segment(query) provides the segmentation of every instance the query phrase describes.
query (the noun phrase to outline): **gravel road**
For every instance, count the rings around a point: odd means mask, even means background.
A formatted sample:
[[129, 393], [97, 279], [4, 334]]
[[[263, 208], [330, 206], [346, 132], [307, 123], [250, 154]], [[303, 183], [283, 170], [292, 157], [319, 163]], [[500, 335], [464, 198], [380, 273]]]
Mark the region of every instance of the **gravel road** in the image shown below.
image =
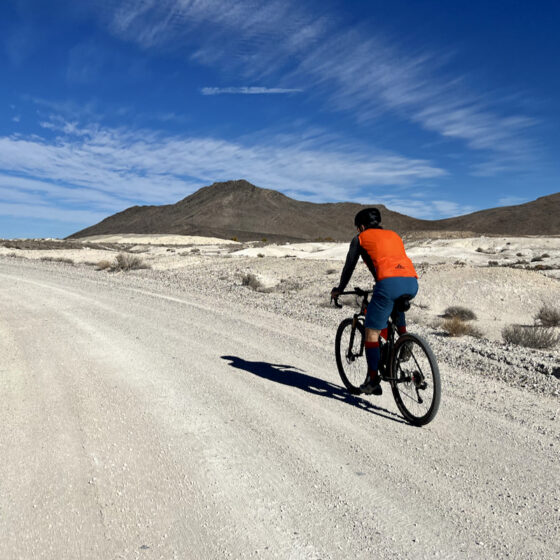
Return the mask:
[[342, 390], [332, 352], [335, 328], [307, 323], [237, 301], [225, 305], [210, 294], [191, 294], [130, 276], [101, 274], [84, 268], [2, 260], [0, 267], [0, 559], [113, 559], [288, 558], [292, 559], [555, 558], [560, 556], [559, 400], [478, 375], [441, 359], [444, 391], [439, 414], [434, 422], [421, 430], [403, 422], [387, 388], [382, 398], [352, 398]]

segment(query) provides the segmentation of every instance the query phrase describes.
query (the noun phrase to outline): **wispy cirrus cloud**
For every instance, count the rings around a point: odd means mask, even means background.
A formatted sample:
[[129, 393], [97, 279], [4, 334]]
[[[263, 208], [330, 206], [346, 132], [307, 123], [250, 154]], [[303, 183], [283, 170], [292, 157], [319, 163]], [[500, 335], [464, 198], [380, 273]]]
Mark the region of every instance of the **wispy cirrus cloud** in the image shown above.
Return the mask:
[[35, 136], [25, 137], [20, 135], [0, 138], [0, 211], [5, 213], [17, 203], [19, 216], [27, 202], [32, 216], [48, 207], [70, 210], [71, 221], [82, 212], [92, 212], [97, 216], [109, 214], [135, 204], [155, 204], [172, 203], [214, 181], [245, 178], [258, 185], [287, 192], [298, 198], [327, 201], [356, 200], [365, 196], [371, 200], [382, 195], [389, 185], [404, 192], [417, 182], [444, 176], [446, 172], [426, 161], [383, 152], [375, 153], [354, 142], [338, 142], [315, 135], [303, 140], [285, 135], [268, 141], [235, 142], [206, 137], [172, 136], [145, 130], [138, 131], [102, 127], [98, 125], [83, 126], [53, 118], [51, 131], [58, 131], [58, 136], [49, 140]]
[[[309, 94], [319, 97], [327, 108], [350, 112], [362, 124], [388, 113], [447, 139], [459, 141], [472, 150], [488, 153], [488, 168], [499, 158], [505, 170], [511, 162], [525, 161], [536, 153], [535, 145], [528, 137], [537, 120], [516, 111], [511, 95], [479, 91], [468, 85], [475, 81], [452, 70], [449, 56], [429, 49], [419, 49], [413, 54], [404, 50], [395, 39], [390, 39], [365, 24], [358, 26], [345, 25], [335, 14], [320, 13], [291, 0], [239, 0], [225, 9], [222, 1], [188, 2], [181, 0], [146, 0], [142, 2], [124, 2], [108, 18], [110, 28], [120, 36], [138, 43], [145, 48], [183, 48], [192, 59], [228, 72], [234, 68], [237, 73], [253, 80], [276, 78], [279, 90], [296, 88], [303, 82]], [[508, 163], [503, 154], [513, 156]]]
[[275, 94], [284, 94], [299, 93], [303, 91], [301, 88], [272, 88], [253, 86], [246, 86], [244, 87], [205, 87], [200, 90], [202, 94], [207, 96], [227, 94], [250, 95]]

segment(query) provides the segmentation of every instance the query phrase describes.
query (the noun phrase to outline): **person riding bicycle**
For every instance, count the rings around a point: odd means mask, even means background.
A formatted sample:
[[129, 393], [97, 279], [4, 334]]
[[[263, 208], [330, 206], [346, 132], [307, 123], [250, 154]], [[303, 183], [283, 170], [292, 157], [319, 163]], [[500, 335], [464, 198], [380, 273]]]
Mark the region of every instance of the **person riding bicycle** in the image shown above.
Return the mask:
[[[418, 277], [413, 264], [406, 254], [403, 241], [399, 235], [393, 231], [382, 229], [381, 224], [381, 216], [378, 208], [366, 208], [357, 213], [354, 221], [359, 233], [352, 239], [338, 286], [332, 289], [330, 298], [336, 298], [343, 292], [350, 280], [360, 255], [374, 276], [375, 284], [371, 300], [368, 306], [365, 321], [365, 350], [368, 367], [366, 381], [359, 387], [364, 394], [382, 395], [382, 390], [378, 368], [380, 357], [379, 339], [380, 333], [385, 339], [388, 319], [393, 309], [394, 303], [399, 297], [406, 295], [411, 299], [416, 296], [418, 289]], [[399, 335], [406, 332], [405, 314], [400, 311], [396, 323]]]

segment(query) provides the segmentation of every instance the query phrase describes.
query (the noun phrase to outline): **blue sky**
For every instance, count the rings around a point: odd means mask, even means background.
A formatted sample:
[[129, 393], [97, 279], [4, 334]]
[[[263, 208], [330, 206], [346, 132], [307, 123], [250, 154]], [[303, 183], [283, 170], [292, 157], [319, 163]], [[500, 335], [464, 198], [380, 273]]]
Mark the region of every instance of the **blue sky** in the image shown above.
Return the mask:
[[0, 237], [62, 237], [135, 204], [170, 204], [215, 181], [244, 178], [262, 187], [275, 189], [297, 199], [318, 202], [349, 201], [376, 203], [415, 217], [436, 219], [501, 205], [517, 204], [559, 191], [560, 59], [560, 9], [557, 2], [393, 0], [389, 1], [201, 0], [96, 0], [82, 1], [3, 0], [0, 4]]

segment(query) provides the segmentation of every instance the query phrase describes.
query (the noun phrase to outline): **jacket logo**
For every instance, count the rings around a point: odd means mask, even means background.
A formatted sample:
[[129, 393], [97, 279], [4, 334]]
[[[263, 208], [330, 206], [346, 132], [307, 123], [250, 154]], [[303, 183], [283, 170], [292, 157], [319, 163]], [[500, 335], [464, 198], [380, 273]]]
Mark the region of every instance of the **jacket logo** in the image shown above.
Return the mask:
[[399, 264], [394, 268], [399, 269], [404, 269], [404, 267], [400, 264]]

